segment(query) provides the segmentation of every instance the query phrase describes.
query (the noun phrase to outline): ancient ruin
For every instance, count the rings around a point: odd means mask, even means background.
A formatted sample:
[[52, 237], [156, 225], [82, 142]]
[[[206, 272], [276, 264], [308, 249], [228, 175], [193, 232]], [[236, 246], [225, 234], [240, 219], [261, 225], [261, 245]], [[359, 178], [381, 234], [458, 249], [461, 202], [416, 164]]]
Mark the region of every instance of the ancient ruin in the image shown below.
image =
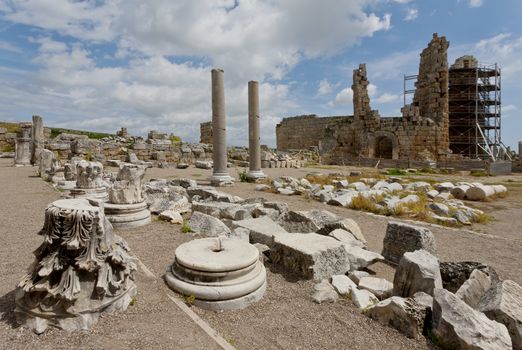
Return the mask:
[[261, 170], [261, 156], [260, 141], [259, 102], [258, 81], [250, 81], [248, 84], [248, 103], [249, 113], [248, 117], [249, 133], [249, 171], [246, 176], [251, 179], [255, 179], [266, 178], [266, 175]]
[[266, 273], [265, 268], [259, 257], [259, 252], [253, 245], [240, 240], [222, 237], [214, 238], [197, 239], [181, 245], [176, 249], [174, 262], [167, 270], [165, 278], [169, 286], [176, 291], [184, 295], [195, 296], [194, 304], [203, 308], [214, 310], [225, 310], [242, 309], [262, 298], [266, 289]]
[[137, 292], [134, 282], [135, 262], [124, 240], [112, 232], [112, 227], [105, 217], [102, 205], [83, 199], [67, 199], [53, 202], [46, 209], [44, 226], [39, 233], [45, 240], [34, 253], [36, 258], [27, 275], [19, 284], [16, 297], [16, 314], [19, 322], [39, 333], [43, 333], [49, 325], [71, 331], [78, 329], [89, 329], [95, 324], [102, 313], [110, 313], [117, 310], [125, 310]]
[[20, 123], [20, 133], [16, 139], [15, 157], [14, 164], [16, 166], [25, 166], [31, 164], [31, 137], [32, 123]]
[[109, 190], [109, 197], [108, 201], [104, 206], [107, 218], [115, 228], [132, 228], [142, 226], [151, 222], [151, 216], [150, 212], [147, 208], [147, 204], [143, 195], [143, 180], [146, 170], [146, 166], [125, 163], [121, 164], [116, 178]]
[[231, 184], [233, 182], [233, 178], [229, 175], [227, 168], [227, 149], [226, 126], [225, 101], [224, 88], [224, 83], [223, 78], [224, 74], [223, 70], [217, 69], [213, 69], [211, 73], [212, 81], [212, 108], [213, 152], [213, 172], [210, 180], [213, 185], [218, 186]]
[[[486, 89], [482, 82], [486, 78], [497, 77], [498, 71], [484, 71], [480, 76], [482, 80], [473, 79], [478, 66], [460, 67], [466, 59], [461, 57], [449, 70], [447, 59], [447, 50], [450, 42], [434, 33], [432, 40], [420, 55], [419, 71], [412, 103], [403, 107], [401, 117], [382, 118], [377, 111], [371, 109], [365, 63], [353, 71], [353, 83], [352, 87], [354, 112], [353, 116], [318, 117], [313, 115], [285, 118], [276, 126], [277, 149], [281, 151], [318, 148], [323, 164], [376, 164], [378, 160], [386, 166], [408, 167], [414, 164], [427, 166], [440, 164], [457, 168], [482, 167], [480, 162], [462, 162], [463, 155], [472, 160], [490, 155], [485, 150], [490, 146], [478, 138], [479, 132], [476, 126], [475, 113], [469, 101], [462, 108], [462, 99], [467, 96], [468, 100], [474, 101], [474, 95], [462, 91], [457, 83], [464, 84], [462, 71], [468, 72], [467, 91], [479, 84]], [[499, 134], [499, 120], [498, 101], [491, 102], [489, 98], [478, 101], [481, 109], [479, 124], [483, 126], [491, 124], [488, 120], [495, 120], [495, 134]], [[498, 160], [502, 151], [499, 137], [497, 137], [494, 160]], [[458, 125], [462, 125], [462, 118], [466, 119], [466, 130], [458, 130]], [[490, 106], [493, 102], [496, 115], [490, 116]], [[472, 153], [470, 143], [477, 144]], [[492, 86], [499, 88], [499, 82], [495, 81]], [[466, 147], [458, 145], [467, 142]], [[475, 149], [485, 149], [479, 152]]]
[[105, 201], [108, 199], [108, 195], [106, 187], [104, 186], [103, 173], [103, 165], [99, 162], [92, 162], [83, 160], [76, 163], [76, 187], [69, 192], [70, 198], [90, 198], [99, 199]]

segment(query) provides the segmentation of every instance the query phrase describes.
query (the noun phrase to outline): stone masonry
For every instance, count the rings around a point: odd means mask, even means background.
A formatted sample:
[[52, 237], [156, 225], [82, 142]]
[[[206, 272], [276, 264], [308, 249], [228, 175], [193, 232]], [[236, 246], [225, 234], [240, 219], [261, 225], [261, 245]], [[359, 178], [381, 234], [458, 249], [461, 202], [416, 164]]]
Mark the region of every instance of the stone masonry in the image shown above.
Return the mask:
[[314, 115], [285, 118], [276, 128], [277, 150], [303, 149], [315, 146], [319, 148], [323, 163], [340, 164], [346, 160], [365, 158], [394, 159], [407, 159], [425, 161], [447, 160], [450, 156], [448, 130], [448, 74], [447, 51], [449, 44], [445, 37], [434, 34], [432, 40], [420, 55], [419, 75], [415, 93], [412, 103], [402, 108], [402, 117], [381, 118], [377, 110], [372, 110], [368, 90], [368, 82], [365, 63], [353, 71], [353, 93], [354, 115], [348, 116], [320, 118]]

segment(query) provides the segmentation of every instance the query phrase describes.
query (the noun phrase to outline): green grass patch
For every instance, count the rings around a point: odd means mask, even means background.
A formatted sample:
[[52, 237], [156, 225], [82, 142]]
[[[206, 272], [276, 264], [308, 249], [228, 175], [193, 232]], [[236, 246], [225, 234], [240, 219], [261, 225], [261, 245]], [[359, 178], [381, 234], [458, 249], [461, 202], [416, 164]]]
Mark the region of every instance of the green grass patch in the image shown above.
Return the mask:
[[396, 176], [406, 175], [408, 174], [405, 170], [398, 168], [392, 168], [387, 170], [387, 175], [391, 175]]
[[16, 133], [20, 132], [21, 129], [18, 123], [2, 122], [0, 122], [0, 128], [5, 128], [8, 134], [9, 133]]
[[113, 136], [112, 134], [106, 133], [95, 132], [70, 129], [58, 128], [50, 128], [51, 132], [51, 134], [50, 138], [52, 139], [58, 136], [59, 134], [64, 133], [79, 135], [86, 135], [91, 139], [101, 139], [101, 138]]
[[192, 232], [192, 229], [190, 227], [189, 222], [185, 220], [182, 225], [181, 229], [183, 233], [188, 233]]
[[7, 145], [3, 147], [0, 151], [3, 152], [13, 152], [15, 151], [15, 147], [11, 145]]

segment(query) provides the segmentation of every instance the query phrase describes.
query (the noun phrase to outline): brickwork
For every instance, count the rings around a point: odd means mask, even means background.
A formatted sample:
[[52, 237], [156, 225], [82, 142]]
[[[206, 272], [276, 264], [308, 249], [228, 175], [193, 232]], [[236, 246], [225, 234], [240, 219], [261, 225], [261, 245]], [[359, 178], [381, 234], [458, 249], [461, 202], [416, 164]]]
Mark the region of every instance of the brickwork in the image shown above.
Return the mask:
[[447, 160], [449, 153], [448, 126], [448, 75], [447, 52], [449, 44], [444, 37], [438, 37], [435, 33], [433, 38], [421, 55], [417, 87], [412, 104], [402, 108], [402, 117], [380, 118], [378, 111], [372, 110], [368, 90], [369, 83], [366, 72], [366, 67], [363, 63], [353, 73], [353, 92], [354, 116], [320, 118], [316, 116], [300, 116], [292, 118], [285, 118], [276, 128], [278, 150], [303, 149], [318, 145], [323, 163], [339, 164], [349, 160], [370, 158], [407, 159], [425, 161]]
[[213, 136], [212, 131], [212, 122], [206, 122], [200, 124], [200, 143], [208, 144], [212, 144], [212, 140]]

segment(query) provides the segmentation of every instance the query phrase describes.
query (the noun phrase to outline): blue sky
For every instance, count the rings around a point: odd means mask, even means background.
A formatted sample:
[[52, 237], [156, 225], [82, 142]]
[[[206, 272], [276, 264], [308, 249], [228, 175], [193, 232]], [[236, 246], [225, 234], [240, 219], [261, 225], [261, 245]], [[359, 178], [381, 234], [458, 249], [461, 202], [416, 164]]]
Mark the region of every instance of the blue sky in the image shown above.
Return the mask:
[[125, 125], [132, 134], [144, 134], [151, 129], [177, 134], [187, 141], [199, 140], [199, 123], [210, 120], [210, 68], [219, 67], [225, 69], [226, 103], [230, 145], [247, 145], [247, 81], [259, 80], [262, 124], [262, 143], [275, 145], [275, 125], [284, 117], [300, 114], [347, 115], [352, 113], [351, 91], [352, 71], [360, 63], [367, 63], [372, 108], [379, 109], [381, 116], [399, 116], [402, 105], [403, 74], [417, 74], [420, 53], [436, 31], [450, 40], [449, 57], [450, 64], [460, 55], [473, 54], [483, 63], [498, 63], [502, 70], [503, 142], [513, 148], [522, 137], [521, 103], [518, 92], [522, 90], [522, 26], [519, 22], [522, 6], [520, 0], [352, 0], [334, 1], [296, 0], [274, 1], [194, 0], [180, 1], [158, 0], [69, 1], [65, 0], [0, 0], [0, 120], [28, 121], [33, 114], [43, 115], [46, 125], [113, 132]]

